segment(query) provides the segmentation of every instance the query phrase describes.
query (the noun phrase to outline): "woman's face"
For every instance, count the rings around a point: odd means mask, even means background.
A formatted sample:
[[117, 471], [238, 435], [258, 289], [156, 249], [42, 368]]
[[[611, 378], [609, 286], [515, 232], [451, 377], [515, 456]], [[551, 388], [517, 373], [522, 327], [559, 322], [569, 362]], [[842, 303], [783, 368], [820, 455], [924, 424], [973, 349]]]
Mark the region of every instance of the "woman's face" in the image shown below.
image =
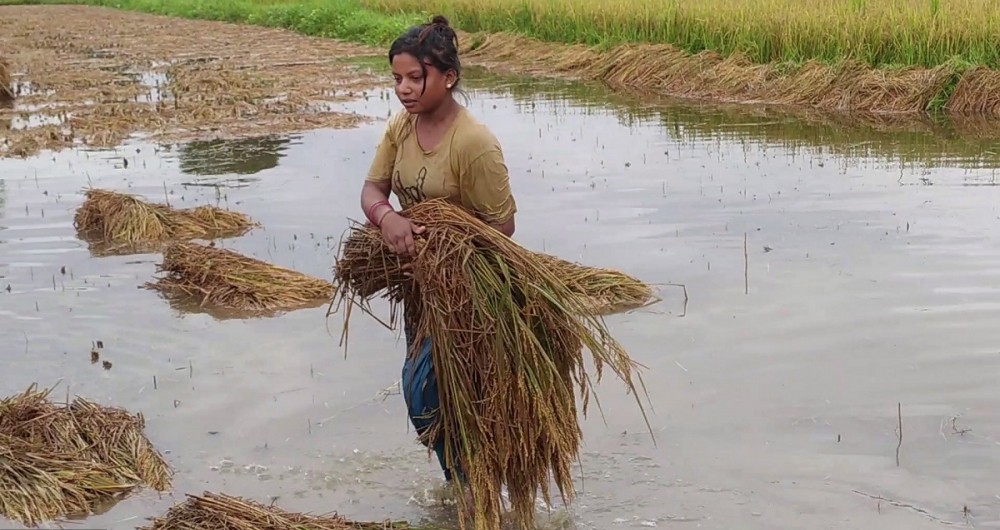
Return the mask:
[[392, 69], [395, 80], [395, 93], [405, 109], [412, 114], [432, 112], [450, 95], [450, 87], [454, 82], [455, 74], [450, 71], [445, 74], [432, 65], [425, 63], [423, 69], [416, 57], [408, 53], [401, 53], [394, 56], [392, 62]]

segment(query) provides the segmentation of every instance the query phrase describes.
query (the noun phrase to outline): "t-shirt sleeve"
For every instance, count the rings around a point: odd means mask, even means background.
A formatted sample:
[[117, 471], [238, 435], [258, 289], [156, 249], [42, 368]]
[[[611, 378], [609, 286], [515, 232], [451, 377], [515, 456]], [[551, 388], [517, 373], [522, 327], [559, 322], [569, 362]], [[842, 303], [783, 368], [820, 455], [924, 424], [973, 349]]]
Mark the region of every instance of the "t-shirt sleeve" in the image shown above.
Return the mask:
[[461, 175], [461, 190], [463, 202], [471, 207], [483, 221], [493, 224], [500, 224], [510, 220], [516, 212], [516, 203], [511, 190], [507, 166], [500, 146], [494, 141], [483, 146], [467, 165]]
[[378, 144], [366, 178], [367, 181], [379, 183], [390, 182], [392, 177], [398, 147], [397, 140], [401, 121], [399, 115], [388, 122], [382, 137]]

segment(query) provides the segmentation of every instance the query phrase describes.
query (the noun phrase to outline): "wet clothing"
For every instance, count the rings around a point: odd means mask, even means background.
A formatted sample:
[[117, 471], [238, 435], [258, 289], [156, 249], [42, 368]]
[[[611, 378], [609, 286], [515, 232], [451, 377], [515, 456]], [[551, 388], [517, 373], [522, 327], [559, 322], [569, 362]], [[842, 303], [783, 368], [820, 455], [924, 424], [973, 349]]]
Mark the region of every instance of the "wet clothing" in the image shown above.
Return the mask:
[[510, 189], [508, 172], [499, 142], [486, 126], [477, 121], [467, 109], [460, 107], [459, 113], [436, 147], [428, 151], [419, 144], [415, 128], [417, 116], [404, 111], [399, 113], [390, 120], [378, 146], [366, 180], [378, 183], [391, 182], [391, 189], [404, 209], [427, 199], [446, 197], [474, 212], [486, 223], [501, 224], [509, 220], [516, 212], [516, 204]]
[[[436, 377], [434, 372], [431, 351], [431, 338], [425, 338], [422, 342], [419, 352], [414, 356], [407, 355], [402, 371], [402, 388], [410, 420], [419, 435], [423, 434], [432, 424], [440, 402]], [[447, 481], [452, 481], [452, 472], [447, 468], [444, 450], [445, 446], [441, 438], [434, 442], [433, 448]], [[404, 329], [406, 337], [407, 351], [409, 352], [413, 343], [415, 331], [407, 324]], [[452, 448], [453, 459], [457, 458], [458, 452], [457, 448]], [[461, 477], [461, 471], [457, 462], [455, 466]]]

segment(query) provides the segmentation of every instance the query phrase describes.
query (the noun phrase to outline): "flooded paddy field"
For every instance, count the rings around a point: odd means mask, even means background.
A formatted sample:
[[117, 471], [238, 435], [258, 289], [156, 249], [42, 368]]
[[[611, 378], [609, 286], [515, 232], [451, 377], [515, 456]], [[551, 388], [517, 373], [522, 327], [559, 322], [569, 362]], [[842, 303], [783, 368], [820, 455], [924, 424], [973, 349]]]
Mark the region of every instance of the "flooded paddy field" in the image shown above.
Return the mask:
[[[503, 142], [519, 207], [517, 240], [526, 246], [590, 265], [616, 268], [660, 286], [661, 304], [608, 318], [609, 327], [645, 369], [655, 445], [633, 400], [610, 375], [599, 388], [603, 419], [595, 406], [585, 424], [577, 503], [542, 523], [548, 528], [600, 529], [653, 527], [731, 529], [1000, 527], [1000, 411], [995, 384], [1000, 364], [1000, 290], [998, 151], [990, 139], [929, 126], [900, 131], [791, 119], [767, 113], [630, 100], [582, 86], [468, 73], [469, 106]], [[166, 300], [141, 285], [153, 278], [160, 254], [97, 255], [77, 237], [71, 222], [86, 186], [129, 192], [178, 207], [217, 203], [247, 213], [263, 225], [247, 235], [215, 244], [326, 279], [349, 219], [361, 219], [357, 196], [386, 117], [400, 108], [390, 91], [373, 91], [366, 98], [336, 102], [335, 111], [367, 117], [352, 128], [166, 143], [135, 139], [115, 148], [65, 149], [0, 160], [0, 388], [6, 396], [37, 384], [145, 414], [148, 434], [175, 470], [173, 494], [161, 496], [144, 491], [69, 527], [132, 529], [193, 493], [220, 491], [315, 514], [333, 511], [360, 520], [404, 519], [456, 526], [434, 497], [441, 483], [437, 464], [415, 443], [398, 389], [403, 341], [369, 317], [354, 314], [347, 354], [339, 345], [342, 318], [319, 306], [261, 319], [241, 319]], [[90, 353], [99, 340], [99, 363]]]

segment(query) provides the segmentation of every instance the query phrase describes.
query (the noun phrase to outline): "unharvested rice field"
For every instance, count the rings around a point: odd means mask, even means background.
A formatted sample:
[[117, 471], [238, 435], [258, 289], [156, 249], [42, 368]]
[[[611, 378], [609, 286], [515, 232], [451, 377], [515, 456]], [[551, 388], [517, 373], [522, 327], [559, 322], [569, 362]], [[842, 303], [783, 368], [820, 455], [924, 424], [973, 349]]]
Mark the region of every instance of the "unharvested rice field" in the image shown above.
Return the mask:
[[1000, 26], [1000, 13], [991, 0], [832, 0], [808, 3], [797, 0], [705, 0], [696, 2], [675, 0], [628, 0], [613, 2], [601, 0], [361, 0], [368, 7], [382, 11], [439, 12], [453, 17], [456, 24], [468, 31], [503, 32], [515, 31], [547, 41], [607, 45], [629, 43], [671, 44], [687, 52], [717, 51], [724, 55], [739, 53], [758, 63], [819, 61], [834, 63], [848, 58], [879, 67], [921, 66], [932, 67], [955, 61], [1000, 68], [1000, 49], [995, 45]]

